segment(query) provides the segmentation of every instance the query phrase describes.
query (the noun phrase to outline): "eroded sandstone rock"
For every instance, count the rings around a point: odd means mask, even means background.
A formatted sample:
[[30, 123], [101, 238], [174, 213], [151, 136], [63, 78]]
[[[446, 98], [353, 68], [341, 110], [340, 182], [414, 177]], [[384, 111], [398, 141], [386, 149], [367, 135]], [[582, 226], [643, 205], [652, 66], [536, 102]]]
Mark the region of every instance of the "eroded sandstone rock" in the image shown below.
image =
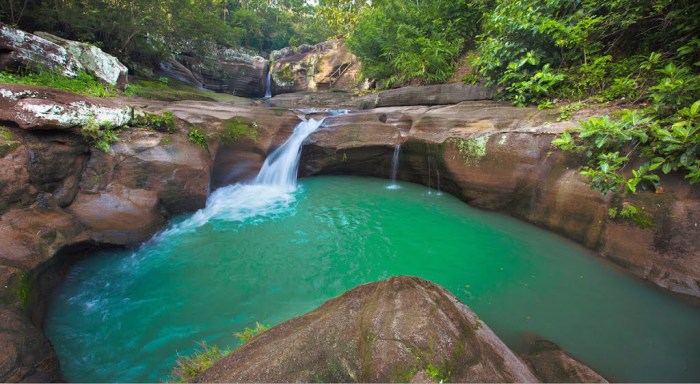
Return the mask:
[[335, 90], [357, 90], [360, 79], [358, 77], [360, 65], [355, 56], [351, 54], [342, 40], [334, 40], [312, 45], [304, 45], [297, 47], [288, 47], [271, 53], [272, 94], [279, 94], [293, 92]]
[[308, 314], [289, 320], [272, 328], [241, 347], [196, 378], [200, 382], [403, 382], [427, 376], [426, 372], [431, 372], [433, 381], [468, 382], [537, 382], [536, 378], [525, 364], [465, 305], [443, 288], [420, 278], [400, 276], [377, 282], [359, 286], [328, 302]]

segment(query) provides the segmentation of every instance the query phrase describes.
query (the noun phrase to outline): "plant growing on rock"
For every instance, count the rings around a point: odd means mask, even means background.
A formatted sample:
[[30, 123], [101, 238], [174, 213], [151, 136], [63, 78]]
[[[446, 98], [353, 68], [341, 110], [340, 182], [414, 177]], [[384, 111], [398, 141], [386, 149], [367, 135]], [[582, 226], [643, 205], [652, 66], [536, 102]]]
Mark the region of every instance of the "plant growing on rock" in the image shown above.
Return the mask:
[[199, 130], [198, 128], [193, 128], [195, 129], [190, 130], [188, 134], [188, 140], [192, 143], [197, 145], [205, 149], [209, 148], [208, 147], [207, 139], [204, 133]]
[[86, 141], [101, 151], [106, 153], [110, 152], [110, 148], [111, 144], [120, 141], [110, 125], [106, 124], [103, 130], [92, 115], [81, 128], [81, 132]]
[[242, 332], [237, 332], [233, 334], [240, 339], [243, 344], [245, 344], [252, 340], [255, 337], [269, 329], [269, 327], [262, 325], [257, 321], [255, 328], [250, 328], [246, 327]]
[[199, 343], [199, 350], [195, 352], [192, 356], [178, 356], [176, 362], [176, 366], [171, 373], [171, 379], [176, 382], [191, 382], [201, 373], [212, 366], [218, 361], [229, 354], [230, 350], [221, 350], [217, 345], [210, 345], [203, 341]]
[[134, 119], [131, 124], [139, 126], [143, 126], [154, 129], [158, 131], [171, 133], [176, 130], [176, 126], [173, 113], [169, 111], [165, 111], [161, 114], [143, 113]]
[[254, 121], [250, 121], [240, 117], [235, 117], [235, 118], [225, 121], [223, 125], [223, 129], [220, 135], [223, 141], [231, 143], [234, 143], [243, 138], [247, 138], [257, 143], [258, 135], [258, 124]]

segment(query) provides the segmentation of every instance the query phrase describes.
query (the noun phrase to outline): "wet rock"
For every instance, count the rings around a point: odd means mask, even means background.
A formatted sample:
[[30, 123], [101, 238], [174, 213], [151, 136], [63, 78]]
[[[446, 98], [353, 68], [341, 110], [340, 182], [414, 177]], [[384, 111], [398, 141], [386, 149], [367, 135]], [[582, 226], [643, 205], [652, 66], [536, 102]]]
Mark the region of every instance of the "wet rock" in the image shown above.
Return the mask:
[[576, 359], [563, 350], [558, 345], [551, 341], [535, 335], [531, 335], [528, 340], [529, 348], [523, 358], [542, 382], [551, 383], [606, 383], [609, 382], [592, 369]]
[[19, 85], [1, 84], [0, 89], [0, 121], [8, 121], [25, 130], [68, 130], [85, 125], [89, 122], [94, 122], [101, 126], [120, 127], [129, 123], [133, 116], [133, 108], [106, 98], [93, 98], [48, 88]]
[[106, 53], [99, 48], [91, 44], [64, 39], [45, 32], [36, 32], [35, 35], [46, 40], [61, 46], [78, 62], [78, 69], [88, 73], [107, 84], [115, 86], [120, 90], [124, 90], [128, 82], [128, 68], [124, 65], [115, 57]]
[[334, 40], [312, 45], [304, 45], [297, 47], [288, 47], [271, 53], [272, 66], [271, 70], [272, 80], [272, 94], [279, 94], [293, 92], [337, 90], [343, 90], [347, 91], [360, 89], [358, 83], [362, 80], [358, 78], [360, 65], [355, 56], [350, 53], [343, 40]]
[[63, 47], [38, 36], [11, 27], [5, 24], [0, 23], [0, 69], [11, 70], [18, 70], [21, 68], [47, 68], [59, 70], [66, 76], [73, 77], [77, 76], [81, 66], [72, 54], [71, 54]]
[[443, 288], [420, 278], [401, 276], [357, 287], [327, 302], [312, 312], [277, 325], [236, 350], [199, 376], [196, 381], [205, 382], [384, 382], [423, 380], [430, 371], [432, 380], [458, 382], [536, 382], [536, 378], [529, 369], [471, 310]]

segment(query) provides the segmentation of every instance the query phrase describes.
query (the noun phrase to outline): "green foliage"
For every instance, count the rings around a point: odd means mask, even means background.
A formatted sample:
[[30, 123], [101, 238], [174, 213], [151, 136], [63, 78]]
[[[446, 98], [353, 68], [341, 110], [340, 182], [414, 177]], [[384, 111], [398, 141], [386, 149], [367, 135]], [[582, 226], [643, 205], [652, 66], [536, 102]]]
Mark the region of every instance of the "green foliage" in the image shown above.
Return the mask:
[[118, 142], [119, 140], [111, 126], [106, 125], [103, 130], [93, 117], [90, 117], [86, 123], [81, 127], [81, 132], [85, 140], [96, 148], [106, 153], [109, 153], [111, 149], [110, 147], [112, 143]]
[[131, 123], [131, 125], [142, 126], [154, 129], [158, 131], [166, 132], [171, 133], [176, 130], [176, 126], [173, 113], [169, 111], [165, 111], [159, 115], [158, 114], [144, 113], [136, 118]]
[[578, 111], [583, 107], [584, 103], [573, 103], [571, 104], [565, 105], [559, 108], [559, 115], [557, 119], [558, 122], [570, 120], [573, 114]]
[[223, 129], [221, 133], [221, 137], [224, 142], [234, 143], [243, 138], [247, 138], [257, 143], [258, 135], [258, 124], [254, 121], [250, 121], [240, 117], [236, 117], [225, 122], [224, 121]]
[[143, 80], [129, 83], [125, 91], [126, 96], [138, 97], [168, 101], [193, 100], [228, 102], [245, 101], [247, 99], [231, 95], [213, 92], [213, 91], [197, 89], [183, 82], [168, 78], [168, 82]]
[[188, 140], [192, 143], [197, 145], [205, 149], [209, 148], [208, 147], [207, 139], [204, 133], [202, 133], [199, 129], [195, 128], [191, 130], [190, 130], [188, 134]]
[[54, 70], [40, 69], [37, 71], [24, 70], [17, 74], [5, 72], [0, 72], [0, 83], [17, 84], [39, 86], [43, 86], [67, 91], [79, 94], [100, 97], [107, 97], [118, 96], [114, 87], [101, 83], [89, 74], [83, 72], [79, 72], [77, 77], [72, 78], [64, 76], [60, 71]]
[[645, 229], [654, 227], [654, 224], [651, 222], [649, 213], [642, 209], [626, 202], [622, 207], [613, 207], [608, 210], [608, 215], [612, 220], [619, 218], [632, 223], [637, 226]]
[[243, 344], [250, 342], [253, 338], [266, 331], [270, 328], [269, 327], [262, 325], [257, 321], [255, 328], [250, 328], [246, 327], [243, 332], [237, 332], [233, 335], [240, 339]]
[[178, 356], [176, 362], [176, 366], [171, 373], [170, 378], [176, 382], [191, 382], [200, 374], [212, 366], [218, 361], [228, 355], [231, 352], [227, 350], [222, 350], [218, 347], [214, 345], [211, 346], [203, 341], [199, 343], [200, 349], [191, 356]]
[[352, 52], [360, 58], [364, 76], [382, 80], [385, 87], [416, 82], [428, 84], [444, 82], [454, 73], [456, 60], [465, 46], [465, 39], [473, 36], [477, 28], [481, 8], [473, 5], [474, 1], [462, 0], [454, 1], [442, 0], [434, 1], [422, 0], [414, 1], [385, 0], [373, 2], [360, 14], [356, 27], [349, 36], [348, 44]]
[[[682, 104], [682, 83], [674, 80], [674, 74], [683, 79], [687, 73], [681, 68], [687, 68], [700, 58], [700, 42], [696, 36], [700, 33], [700, 26], [695, 15], [700, 14], [700, 3], [686, 0], [675, 1], [629, 0], [585, 0], [573, 2], [564, 0], [497, 0], [494, 8], [485, 13], [482, 26], [482, 33], [477, 39], [477, 47], [481, 54], [473, 62], [481, 75], [494, 84], [502, 85], [506, 92], [502, 95], [518, 104], [541, 103], [546, 92], [549, 99], [558, 98], [574, 99], [594, 96], [603, 100], [615, 100], [623, 98], [628, 101], [636, 101], [643, 96], [649, 84], [659, 77], [669, 78], [668, 84], [660, 84], [664, 95], [677, 98], [676, 109]], [[673, 59], [682, 64], [671, 65], [658, 74], [649, 66], [643, 70], [640, 66], [649, 56], [650, 62]], [[527, 81], [543, 71], [543, 80], [558, 79], [554, 82]], [[663, 104], [672, 109], [674, 103], [665, 100]]]

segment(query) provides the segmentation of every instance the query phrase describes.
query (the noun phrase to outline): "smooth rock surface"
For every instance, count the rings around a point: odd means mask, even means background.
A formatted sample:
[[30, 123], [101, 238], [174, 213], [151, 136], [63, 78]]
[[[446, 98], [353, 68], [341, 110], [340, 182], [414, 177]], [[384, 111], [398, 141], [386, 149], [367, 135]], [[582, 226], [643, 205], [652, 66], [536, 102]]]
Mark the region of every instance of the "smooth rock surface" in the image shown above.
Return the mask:
[[425, 378], [429, 368], [437, 369], [437, 373], [430, 379], [454, 382], [537, 382], [536, 378], [529, 369], [471, 310], [443, 288], [420, 278], [400, 276], [374, 283], [359, 286], [328, 302], [308, 314], [289, 320], [268, 330], [241, 347], [196, 378], [200, 382], [381, 382], [410, 381], [415, 378]]

